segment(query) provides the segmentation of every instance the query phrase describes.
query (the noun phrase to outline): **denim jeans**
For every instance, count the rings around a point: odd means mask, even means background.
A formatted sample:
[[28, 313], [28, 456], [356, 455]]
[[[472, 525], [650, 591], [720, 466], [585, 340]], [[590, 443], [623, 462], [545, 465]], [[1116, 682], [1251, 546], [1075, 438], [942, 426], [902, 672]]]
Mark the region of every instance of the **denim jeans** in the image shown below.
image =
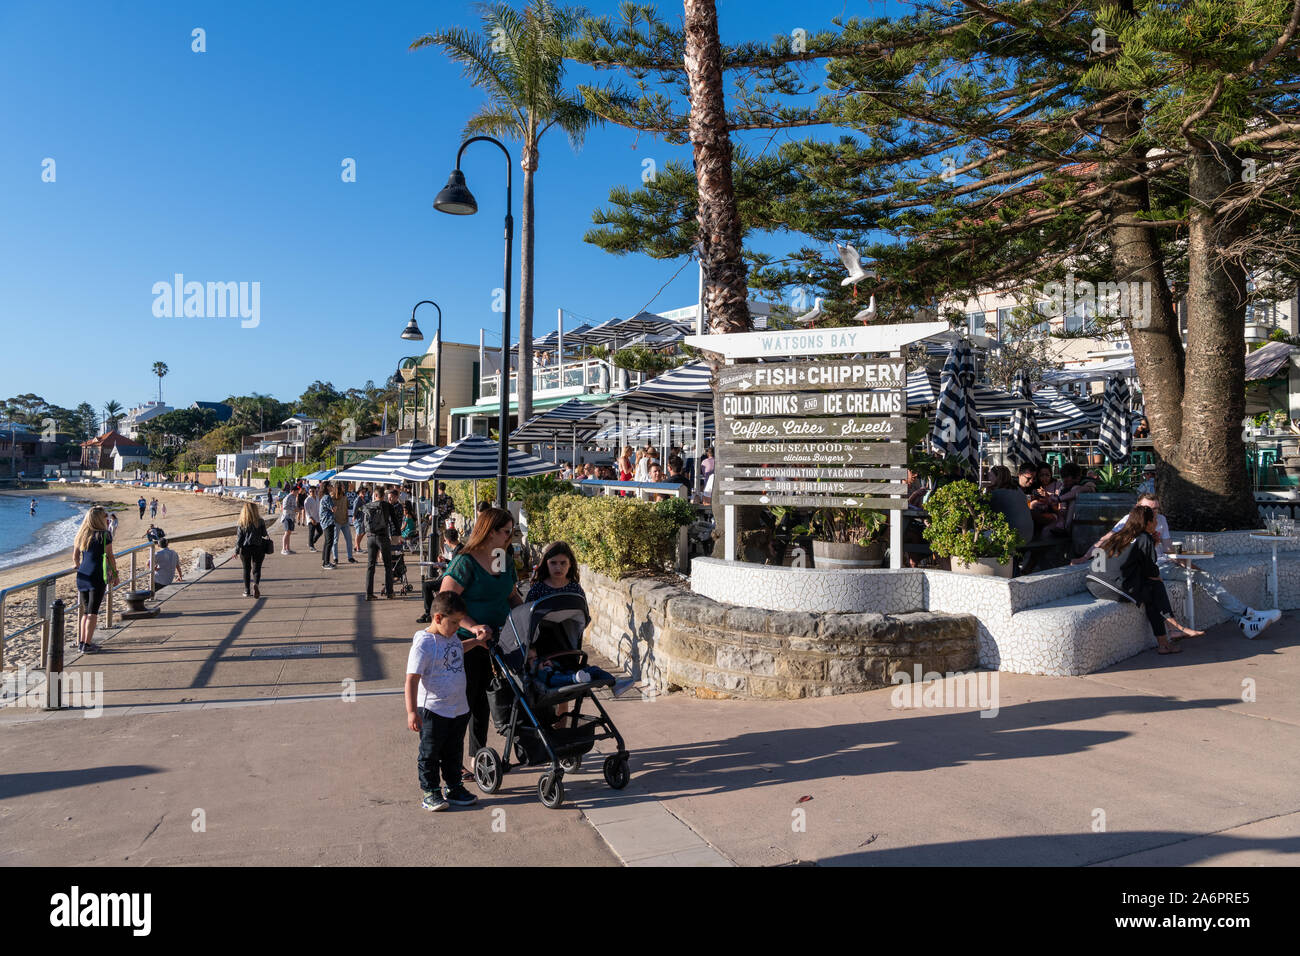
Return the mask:
[[346, 523], [339, 523], [337, 529], [333, 551], [333, 560], [335, 564], [339, 563], [339, 539], [341, 538], [346, 544], [346, 556], [349, 560], [353, 559], [353, 545], [352, 528], [350, 524]]
[[[1191, 579], [1194, 587], [1200, 589], [1215, 601], [1228, 614], [1239, 617], [1245, 614], [1247, 606], [1234, 595], [1221, 585], [1219, 581], [1203, 569], [1195, 568], [1192, 572]], [[1165, 582], [1187, 584], [1187, 569], [1172, 563], [1164, 563], [1160, 568], [1162, 578]]]
[[435, 792], [439, 789], [439, 771], [446, 787], [452, 789], [461, 786], [461, 754], [469, 718], [469, 712], [453, 718], [442, 717], [423, 707], [417, 711], [421, 719], [420, 739], [417, 764], [419, 784], [422, 791]]

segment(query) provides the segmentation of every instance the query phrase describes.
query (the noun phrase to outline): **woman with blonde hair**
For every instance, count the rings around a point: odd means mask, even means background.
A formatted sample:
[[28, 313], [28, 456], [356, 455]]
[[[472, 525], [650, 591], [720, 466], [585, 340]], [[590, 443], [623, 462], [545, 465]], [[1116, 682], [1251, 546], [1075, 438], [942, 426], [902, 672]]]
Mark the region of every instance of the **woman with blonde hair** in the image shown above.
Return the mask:
[[79, 624], [78, 647], [85, 652], [94, 652], [100, 649], [92, 640], [104, 596], [108, 587], [116, 586], [118, 578], [111, 547], [112, 537], [108, 530], [107, 513], [103, 507], [94, 505], [85, 516], [74, 543], [74, 563], [77, 567], [76, 583], [82, 612]]
[[243, 505], [239, 521], [236, 549], [243, 567], [244, 587], [243, 596], [248, 597], [260, 598], [260, 578], [262, 565], [265, 555], [274, 548], [256, 503], [249, 499]]
[[621, 481], [631, 481], [634, 471], [634, 454], [633, 449], [629, 444], [623, 447], [616, 463], [618, 472], [617, 479]]

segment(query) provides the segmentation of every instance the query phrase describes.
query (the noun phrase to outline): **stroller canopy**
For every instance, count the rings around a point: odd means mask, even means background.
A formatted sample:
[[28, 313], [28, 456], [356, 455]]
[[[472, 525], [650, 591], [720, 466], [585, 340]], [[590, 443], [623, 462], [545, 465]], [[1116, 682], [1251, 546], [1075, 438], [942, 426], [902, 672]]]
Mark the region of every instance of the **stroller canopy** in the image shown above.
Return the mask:
[[566, 650], [581, 650], [583, 635], [590, 620], [587, 604], [583, 596], [572, 592], [559, 592], [519, 606], [513, 610], [500, 635], [500, 646], [512, 668], [517, 668], [527, 656], [529, 650], [533, 647], [544, 624], [548, 625], [548, 632], [561, 640]]

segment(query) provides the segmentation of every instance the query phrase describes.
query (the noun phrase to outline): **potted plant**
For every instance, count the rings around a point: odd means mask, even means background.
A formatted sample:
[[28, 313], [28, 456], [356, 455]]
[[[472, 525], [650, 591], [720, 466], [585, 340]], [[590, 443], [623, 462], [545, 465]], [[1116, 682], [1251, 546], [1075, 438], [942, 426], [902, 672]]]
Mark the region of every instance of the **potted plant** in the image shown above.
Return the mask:
[[962, 480], [942, 486], [931, 495], [926, 504], [929, 522], [922, 535], [937, 556], [951, 558], [951, 570], [962, 573], [1010, 577], [1014, 555], [1023, 542], [1004, 515], [993, 508], [990, 495], [970, 481]]
[[883, 531], [889, 521], [885, 512], [857, 508], [824, 508], [816, 510], [807, 528], [796, 528], [793, 533], [797, 537], [804, 531], [812, 537], [813, 566], [822, 569], [873, 568], [882, 567], [884, 554]]

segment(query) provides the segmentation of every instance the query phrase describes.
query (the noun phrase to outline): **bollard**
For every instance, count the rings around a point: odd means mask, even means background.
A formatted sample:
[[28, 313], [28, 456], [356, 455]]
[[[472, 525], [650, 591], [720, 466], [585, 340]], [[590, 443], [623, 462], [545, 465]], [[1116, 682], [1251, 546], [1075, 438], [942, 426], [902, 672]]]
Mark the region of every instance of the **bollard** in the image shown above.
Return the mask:
[[63, 709], [62, 692], [62, 677], [65, 639], [64, 630], [65, 605], [63, 599], [56, 599], [53, 604], [49, 626], [49, 639], [46, 658], [46, 675], [47, 687], [46, 710], [56, 710]]
[[149, 547], [150, 551], [149, 564], [149, 572], [148, 579], [150, 595], [151, 598], [156, 597], [156, 587], [154, 570], [155, 568], [156, 542], [150, 541]]
[[137, 552], [133, 550], [130, 555], [130, 575], [128, 593], [135, 590], [137, 575]]

